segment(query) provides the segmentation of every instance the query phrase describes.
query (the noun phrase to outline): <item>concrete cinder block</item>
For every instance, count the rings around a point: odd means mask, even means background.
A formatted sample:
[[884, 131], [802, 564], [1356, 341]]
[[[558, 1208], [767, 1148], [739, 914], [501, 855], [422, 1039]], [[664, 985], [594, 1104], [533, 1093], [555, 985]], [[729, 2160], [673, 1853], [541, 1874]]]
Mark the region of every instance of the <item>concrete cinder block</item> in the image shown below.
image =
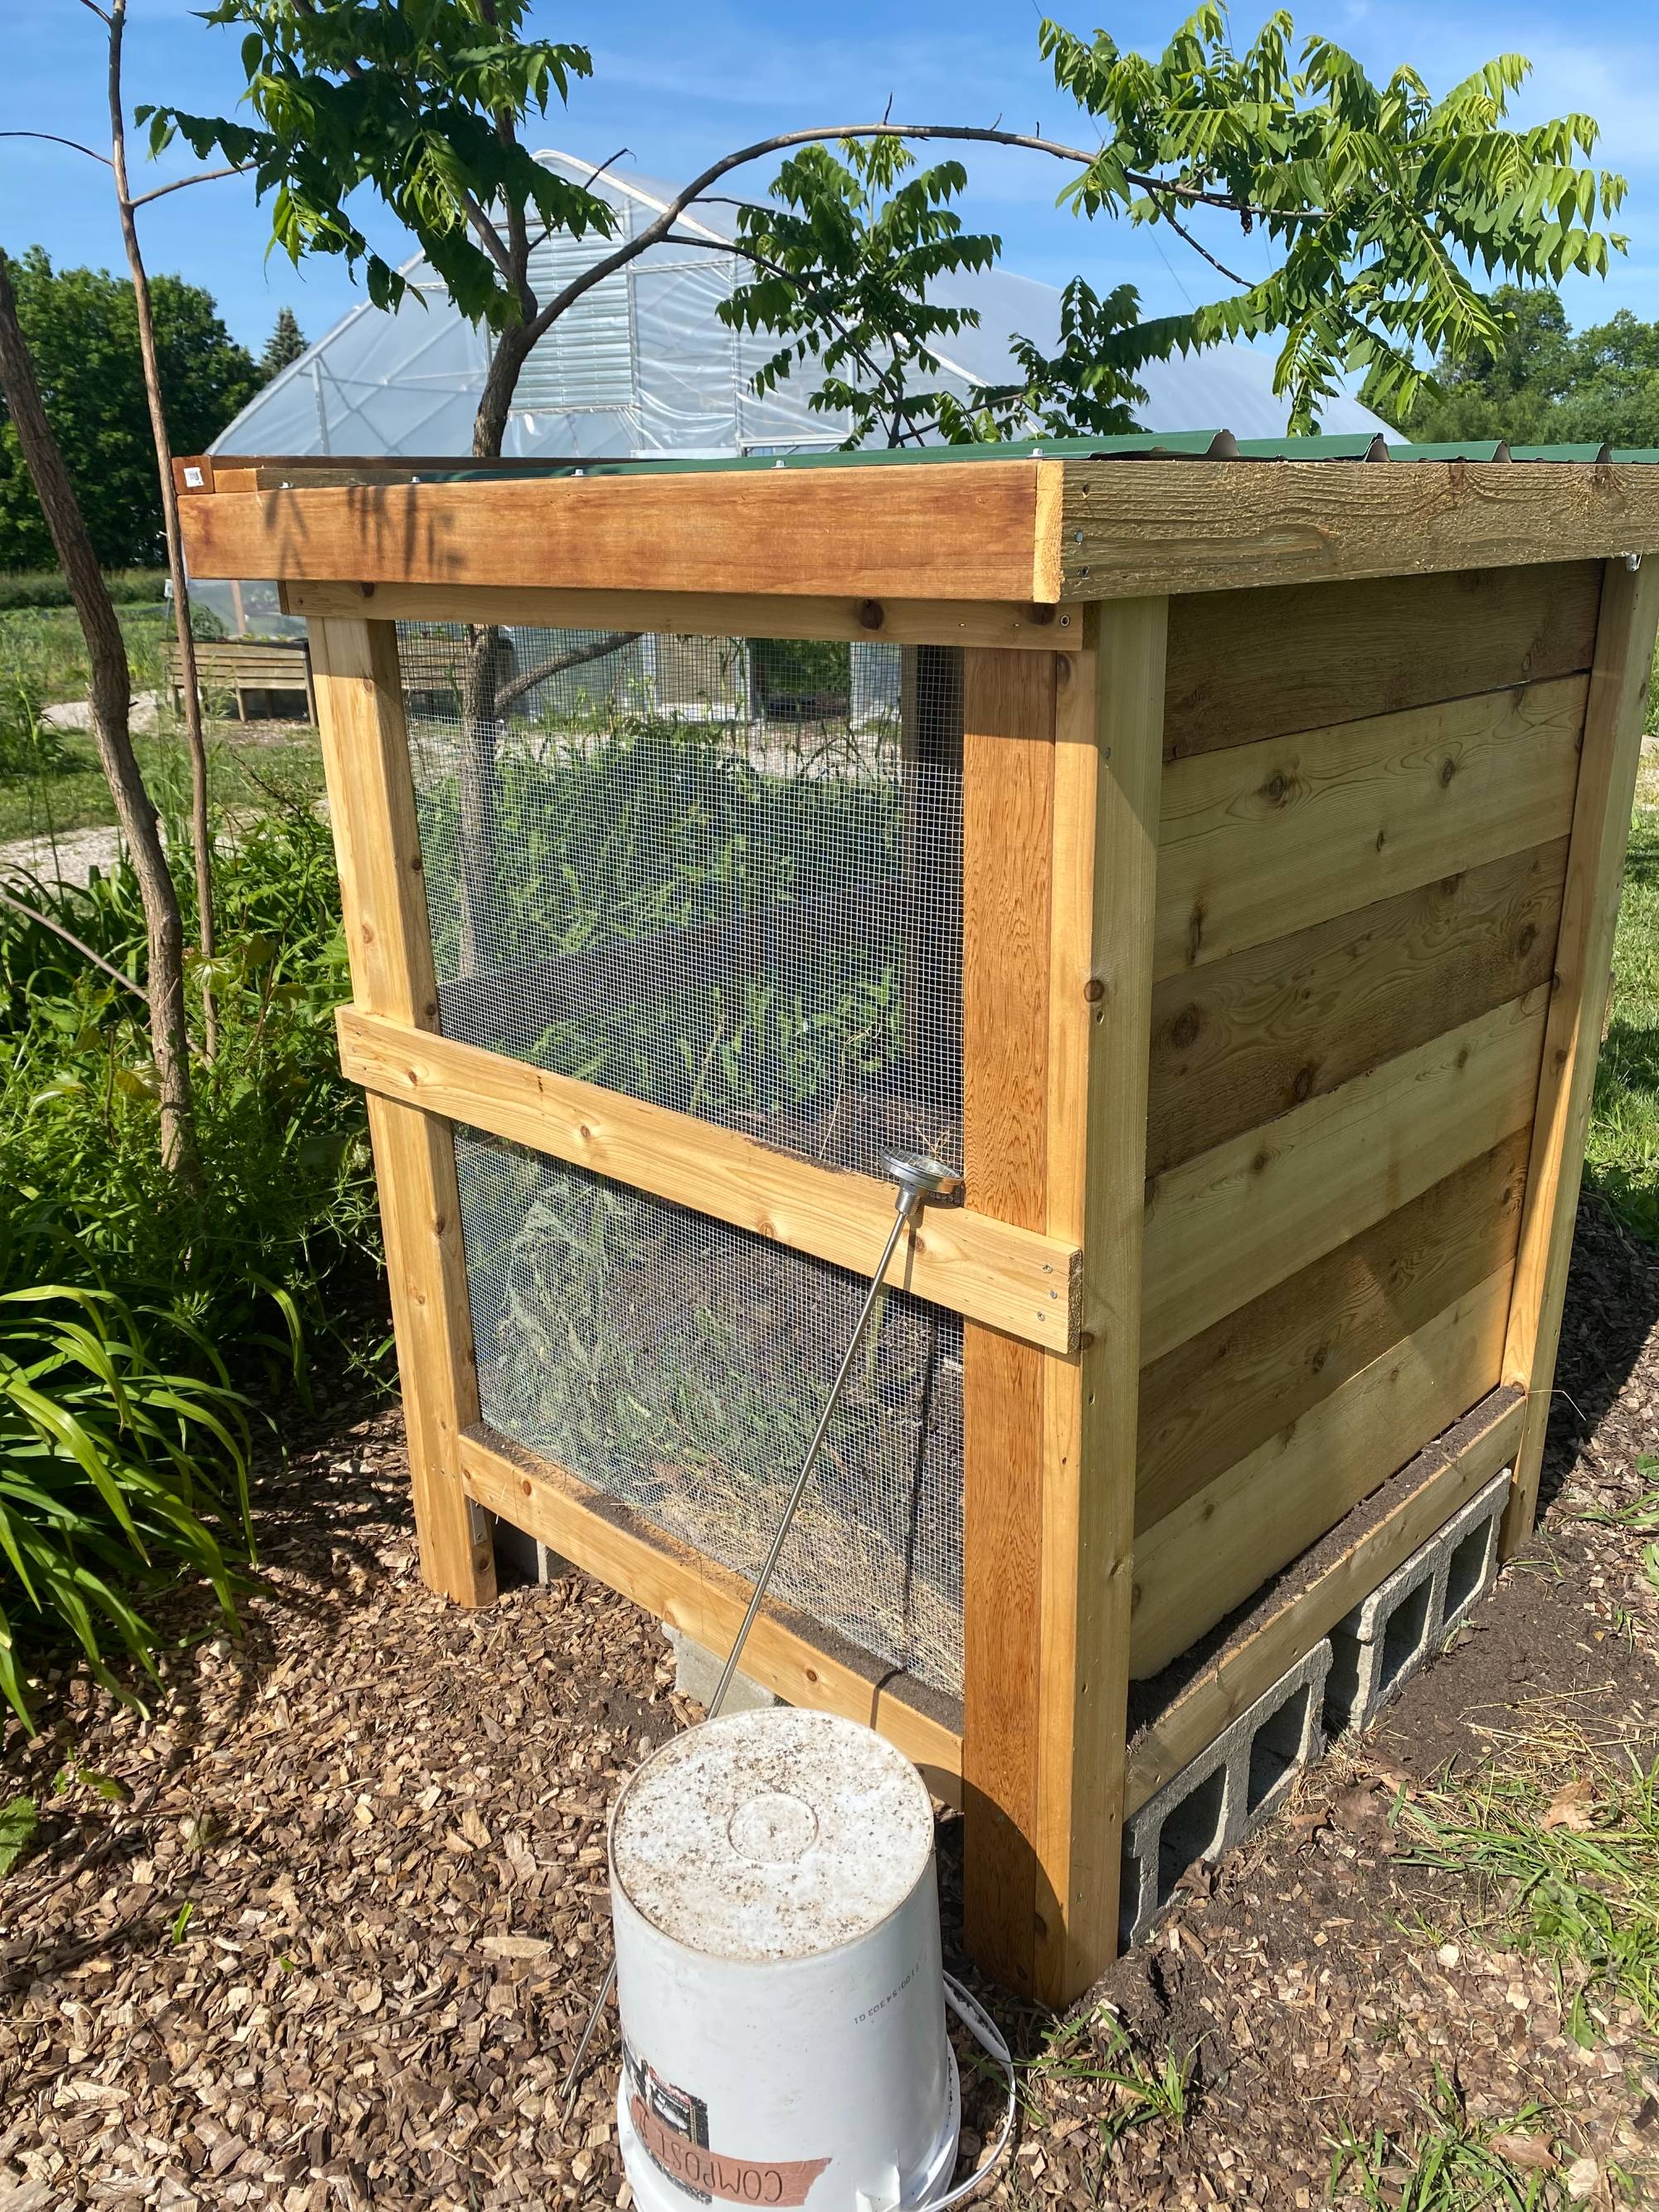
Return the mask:
[[1329, 1641], [1324, 1639], [1233, 1722], [1196, 1758], [1125, 1822], [1119, 1935], [1125, 1949], [1143, 1938], [1161, 1914], [1182, 1874], [1201, 1859], [1218, 1860], [1279, 1808], [1298, 1771], [1322, 1753], [1324, 1685], [1332, 1659]]
[[532, 1535], [497, 1516], [494, 1522], [493, 1539], [497, 1567], [516, 1581], [545, 1585], [573, 1571], [570, 1563]]
[[1489, 1481], [1332, 1631], [1333, 1662], [1326, 1688], [1325, 1726], [1330, 1735], [1369, 1727], [1382, 1706], [1443, 1643], [1490, 1589], [1496, 1573], [1498, 1537], [1511, 1477], [1506, 1468]]
[[[725, 1656], [715, 1656], [667, 1623], [662, 1623], [663, 1632], [674, 1655], [676, 1669], [675, 1686], [677, 1692], [707, 1706], [713, 1696], [725, 1665]], [[739, 1672], [733, 1679], [722, 1709], [726, 1712], [769, 1708], [784, 1702], [773, 1692]]]

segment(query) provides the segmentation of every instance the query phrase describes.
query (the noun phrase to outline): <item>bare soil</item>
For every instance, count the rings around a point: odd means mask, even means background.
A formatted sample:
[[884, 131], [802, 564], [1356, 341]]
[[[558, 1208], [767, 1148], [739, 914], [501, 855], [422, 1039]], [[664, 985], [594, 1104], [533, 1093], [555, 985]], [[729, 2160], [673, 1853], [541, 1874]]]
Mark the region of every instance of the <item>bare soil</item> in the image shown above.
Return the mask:
[[[434, 2212], [630, 2201], [614, 2148], [615, 2042], [605, 2041], [568, 2130], [560, 2125], [558, 2081], [606, 1956], [604, 1816], [620, 1775], [696, 1711], [678, 1698], [657, 1625], [580, 1577], [507, 1592], [495, 1610], [471, 1615], [432, 1599], [416, 1572], [400, 1421], [386, 1410], [289, 1425], [289, 1457], [264, 1477], [262, 1568], [240, 1643], [204, 1632], [173, 1663], [145, 1720], [73, 1674], [49, 1684], [42, 1738], [6, 1735], [7, 1788], [45, 1797], [40, 1840], [0, 1888], [0, 2212], [96, 2206], [428, 2207]], [[1614, 2005], [1589, 2049], [1565, 2033], [1565, 1990], [1545, 1963], [1497, 1947], [1463, 1879], [1409, 1863], [1390, 1814], [1401, 1796], [1480, 1762], [1496, 1737], [1565, 1717], [1598, 1743], [1659, 1743], [1659, 1602], [1640, 1565], [1641, 1536], [1579, 1516], [1628, 1504], [1649, 1486], [1635, 1458], [1659, 1447], [1659, 1261], [1588, 1205], [1581, 1221], [1540, 1534], [1450, 1650], [1414, 1679], [1370, 1736], [1334, 1752], [1277, 1820], [1212, 1875], [1192, 1878], [1154, 1942], [1116, 1966], [1056, 2037], [1052, 2019], [983, 1990], [1028, 2064], [1017, 2154], [985, 2202], [1141, 2207], [1325, 2203], [1334, 2144], [1347, 2128], [1410, 2140], [1439, 2093], [1474, 2122], [1504, 2122], [1534, 2102], [1545, 2201], [1614, 2203], [1659, 2184], [1659, 2060], [1635, 2015]], [[1183, 2118], [1144, 2117], [1126, 2092], [1077, 2069], [1154, 2066], [1172, 2054], [1188, 2071]], [[959, 1828], [940, 1831], [948, 1951], [957, 1950]], [[969, 2091], [969, 2155], [994, 2104], [985, 2083]], [[110, 1779], [121, 1802], [65, 1771], [71, 1760]]]

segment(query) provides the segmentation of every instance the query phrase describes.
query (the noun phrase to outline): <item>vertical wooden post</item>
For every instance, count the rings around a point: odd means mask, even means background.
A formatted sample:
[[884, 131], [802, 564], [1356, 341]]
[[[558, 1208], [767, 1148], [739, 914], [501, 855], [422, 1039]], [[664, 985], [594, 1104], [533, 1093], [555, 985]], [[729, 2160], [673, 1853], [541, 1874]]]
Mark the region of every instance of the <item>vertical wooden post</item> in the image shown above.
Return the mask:
[[[404, 1398], [416, 1522], [422, 1574], [429, 1587], [465, 1604], [489, 1604], [496, 1594], [489, 1519], [465, 1496], [459, 1454], [459, 1432], [479, 1419], [452, 1127], [446, 1119], [370, 1094], [368, 1101]], [[329, 617], [309, 623], [318, 713], [356, 1006], [420, 1028], [436, 1030], [439, 1011], [393, 624]]]
[[1551, 1003], [1547, 1024], [1504, 1366], [1504, 1381], [1522, 1384], [1529, 1397], [1502, 1534], [1502, 1553], [1509, 1557], [1530, 1533], [1535, 1511], [1601, 1032], [1608, 997], [1613, 942], [1659, 611], [1659, 560], [1651, 556], [1634, 572], [1621, 560], [1607, 563], [1582, 746]]
[[1038, 1992], [1054, 2004], [1067, 2002], [1097, 1978], [1116, 1955], [1133, 1572], [1146, 1117], [1154, 908], [1161, 793], [1167, 600], [1153, 598], [1103, 605], [1084, 650], [1060, 658], [1051, 943], [1047, 1227], [1084, 1249], [1083, 1349], [1072, 1359], [1047, 1355], [1037, 1792]]
[[[963, 1146], [969, 1201], [981, 1210], [1028, 1228], [1046, 1225], [1050, 883], [1053, 863], [1055, 664], [1049, 654], [970, 647], [963, 654]], [[1040, 1686], [1041, 1555], [1044, 1458], [1044, 1371], [1041, 1351], [990, 1328], [965, 1324], [963, 1350], [963, 1782], [966, 1942], [978, 1965], [1005, 1986], [1030, 1995], [1036, 1991], [1036, 1726]]]

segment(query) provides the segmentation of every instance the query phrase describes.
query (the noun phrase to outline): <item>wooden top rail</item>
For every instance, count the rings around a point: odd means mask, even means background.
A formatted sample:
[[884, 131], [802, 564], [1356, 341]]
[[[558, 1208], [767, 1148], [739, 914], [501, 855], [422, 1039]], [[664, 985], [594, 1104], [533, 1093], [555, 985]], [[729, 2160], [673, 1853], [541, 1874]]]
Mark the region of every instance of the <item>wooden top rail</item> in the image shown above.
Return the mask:
[[[770, 1149], [737, 1132], [427, 1031], [344, 1006], [336, 1012], [343, 1073], [374, 1092], [471, 1126], [841, 1266], [867, 1272], [890, 1229], [895, 1201], [892, 1187], [869, 1177], [823, 1168]], [[1082, 1268], [1078, 1248], [965, 1208], [933, 1207], [894, 1259], [891, 1284], [1017, 1337], [1063, 1353], [1076, 1350], [1081, 1327]]]
[[409, 483], [386, 480], [270, 486], [271, 468], [183, 462], [181, 511], [187, 556], [197, 575], [358, 586], [435, 586], [489, 593], [537, 588], [611, 593], [680, 593], [1027, 605], [1614, 556], [1659, 547], [1659, 467], [1632, 464], [1024, 458], [748, 467]]

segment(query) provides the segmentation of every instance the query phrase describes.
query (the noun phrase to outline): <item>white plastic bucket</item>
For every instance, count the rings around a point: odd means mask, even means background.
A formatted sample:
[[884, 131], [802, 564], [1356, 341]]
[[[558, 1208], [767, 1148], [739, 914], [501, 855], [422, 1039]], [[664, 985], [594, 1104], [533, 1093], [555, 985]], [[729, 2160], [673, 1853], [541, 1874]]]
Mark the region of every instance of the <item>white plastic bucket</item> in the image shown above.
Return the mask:
[[623, 2057], [618, 2121], [625, 2169], [643, 2212], [684, 2212], [688, 2201], [860, 2212], [943, 2204], [956, 2159], [960, 2114], [956, 2063], [945, 2033], [930, 1797], [914, 1766], [871, 1729], [834, 1716], [777, 1708], [725, 1715], [664, 1745], [625, 1784], [612, 1814], [610, 1866]]

